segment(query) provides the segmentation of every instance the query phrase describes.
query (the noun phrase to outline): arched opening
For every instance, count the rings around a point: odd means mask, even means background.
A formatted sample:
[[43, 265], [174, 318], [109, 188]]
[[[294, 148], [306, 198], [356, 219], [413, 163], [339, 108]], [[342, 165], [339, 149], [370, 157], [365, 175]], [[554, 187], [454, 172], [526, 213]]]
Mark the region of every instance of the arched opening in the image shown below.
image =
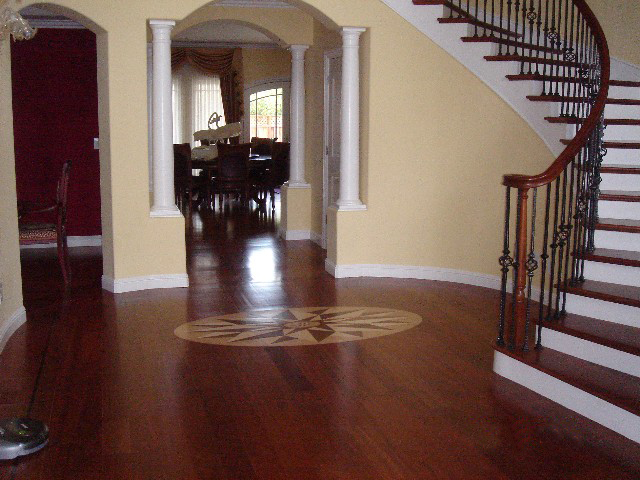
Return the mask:
[[101, 179], [109, 162], [108, 152], [100, 152], [100, 138], [109, 138], [109, 122], [107, 116], [99, 114], [106, 97], [106, 85], [98, 81], [100, 71], [106, 69], [106, 31], [94, 22], [73, 10], [50, 4], [32, 4], [19, 12], [38, 31], [32, 39], [19, 42], [12, 42], [4, 59], [11, 72], [11, 82], [6, 94], [10, 95], [12, 108], [11, 123], [12, 142], [7, 147], [6, 158], [15, 159], [15, 197], [6, 200], [11, 203], [17, 200], [20, 225], [47, 222], [57, 223], [55, 214], [24, 214], [35, 208], [56, 203], [57, 188], [65, 163], [71, 161], [67, 200], [66, 230], [68, 249], [69, 277], [66, 286], [62, 276], [63, 262], [59, 262], [56, 243], [46, 243], [48, 239], [28, 238], [23, 228], [18, 236], [18, 222], [12, 222], [12, 243], [19, 235], [22, 263], [29, 262], [32, 268], [12, 273], [10, 289], [18, 292], [17, 301], [22, 287], [41, 280], [43, 271], [54, 270], [60, 274], [52, 276], [54, 283], [42, 287], [49, 290], [49, 296], [68, 288], [77, 289], [86, 284], [98, 282], [105, 264], [107, 271], [112, 263], [112, 246], [109, 241], [103, 244], [103, 231], [110, 212], [101, 209], [110, 194], [108, 184]]

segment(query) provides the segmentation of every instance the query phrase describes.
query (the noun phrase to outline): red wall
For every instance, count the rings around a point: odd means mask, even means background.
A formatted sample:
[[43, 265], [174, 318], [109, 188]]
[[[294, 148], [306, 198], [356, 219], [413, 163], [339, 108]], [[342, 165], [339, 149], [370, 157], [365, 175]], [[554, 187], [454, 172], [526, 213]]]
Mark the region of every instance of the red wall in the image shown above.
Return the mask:
[[93, 149], [93, 138], [98, 136], [98, 110], [96, 44], [95, 34], [88, 30], [66, 29], [40, 29], [33, 40], [11, 43], [15, 150], [18, 199], [40, 201], [55, 197], [56, 184], [64, 162], [69, 158], [73, 161], [70, 180], [67, 227], [69, 235], [99, 235], [101, 231], [100, 216], [99, 152]]

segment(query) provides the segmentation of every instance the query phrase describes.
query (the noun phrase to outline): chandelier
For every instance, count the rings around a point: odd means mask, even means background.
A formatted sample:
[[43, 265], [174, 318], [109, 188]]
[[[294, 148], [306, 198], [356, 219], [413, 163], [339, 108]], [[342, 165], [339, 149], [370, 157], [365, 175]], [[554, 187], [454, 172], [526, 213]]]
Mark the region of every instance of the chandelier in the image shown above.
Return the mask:
[[2, 40], [10, 35], [13, 36], [14, 40], [29, 40], [36, 34], [37, 29], [32, 28], [26, 20], [17, 12], [8, 7], [0, 7], [0, 40]]

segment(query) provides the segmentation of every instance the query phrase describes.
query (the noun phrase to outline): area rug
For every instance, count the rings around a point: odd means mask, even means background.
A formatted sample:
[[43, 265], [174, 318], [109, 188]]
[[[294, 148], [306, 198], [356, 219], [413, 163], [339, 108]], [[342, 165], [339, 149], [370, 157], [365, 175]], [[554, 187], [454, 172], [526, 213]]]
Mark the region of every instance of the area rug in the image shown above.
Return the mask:
[[383, 308], [359, 307], [313, 307], [307, 308], [272, 309], [251, 311], [205, 318], [179, 326], [174, 333], [182, 339], [201, 343], [234, 346], [303, 346], [363, 340], [398, 333], [417, 326], [422, 320], [419, 315], [406, 311]]

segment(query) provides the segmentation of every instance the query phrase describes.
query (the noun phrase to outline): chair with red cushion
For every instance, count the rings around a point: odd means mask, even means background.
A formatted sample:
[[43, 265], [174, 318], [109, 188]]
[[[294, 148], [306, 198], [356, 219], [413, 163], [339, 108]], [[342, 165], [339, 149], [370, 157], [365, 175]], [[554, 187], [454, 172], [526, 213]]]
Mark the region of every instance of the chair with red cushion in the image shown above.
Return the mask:
[[[63, 166], [61, 176], [58, 181], [56, 199], [47, 205], [26, 205], [19, 209], [19, 239], [21, 245], [27, 245], [47, 243], [57, 243], [57, 251], [64, 282], [68, 285], [70, 278], [70, 271], [67, 248], [67, 241], [66, 222], [68, 189], [71, 165], [71, 161], [67, 161]], [[26, 219], [35, 215], [37, 219], [43, 215], [51, 217], [50, 222], [32, 221]]]

